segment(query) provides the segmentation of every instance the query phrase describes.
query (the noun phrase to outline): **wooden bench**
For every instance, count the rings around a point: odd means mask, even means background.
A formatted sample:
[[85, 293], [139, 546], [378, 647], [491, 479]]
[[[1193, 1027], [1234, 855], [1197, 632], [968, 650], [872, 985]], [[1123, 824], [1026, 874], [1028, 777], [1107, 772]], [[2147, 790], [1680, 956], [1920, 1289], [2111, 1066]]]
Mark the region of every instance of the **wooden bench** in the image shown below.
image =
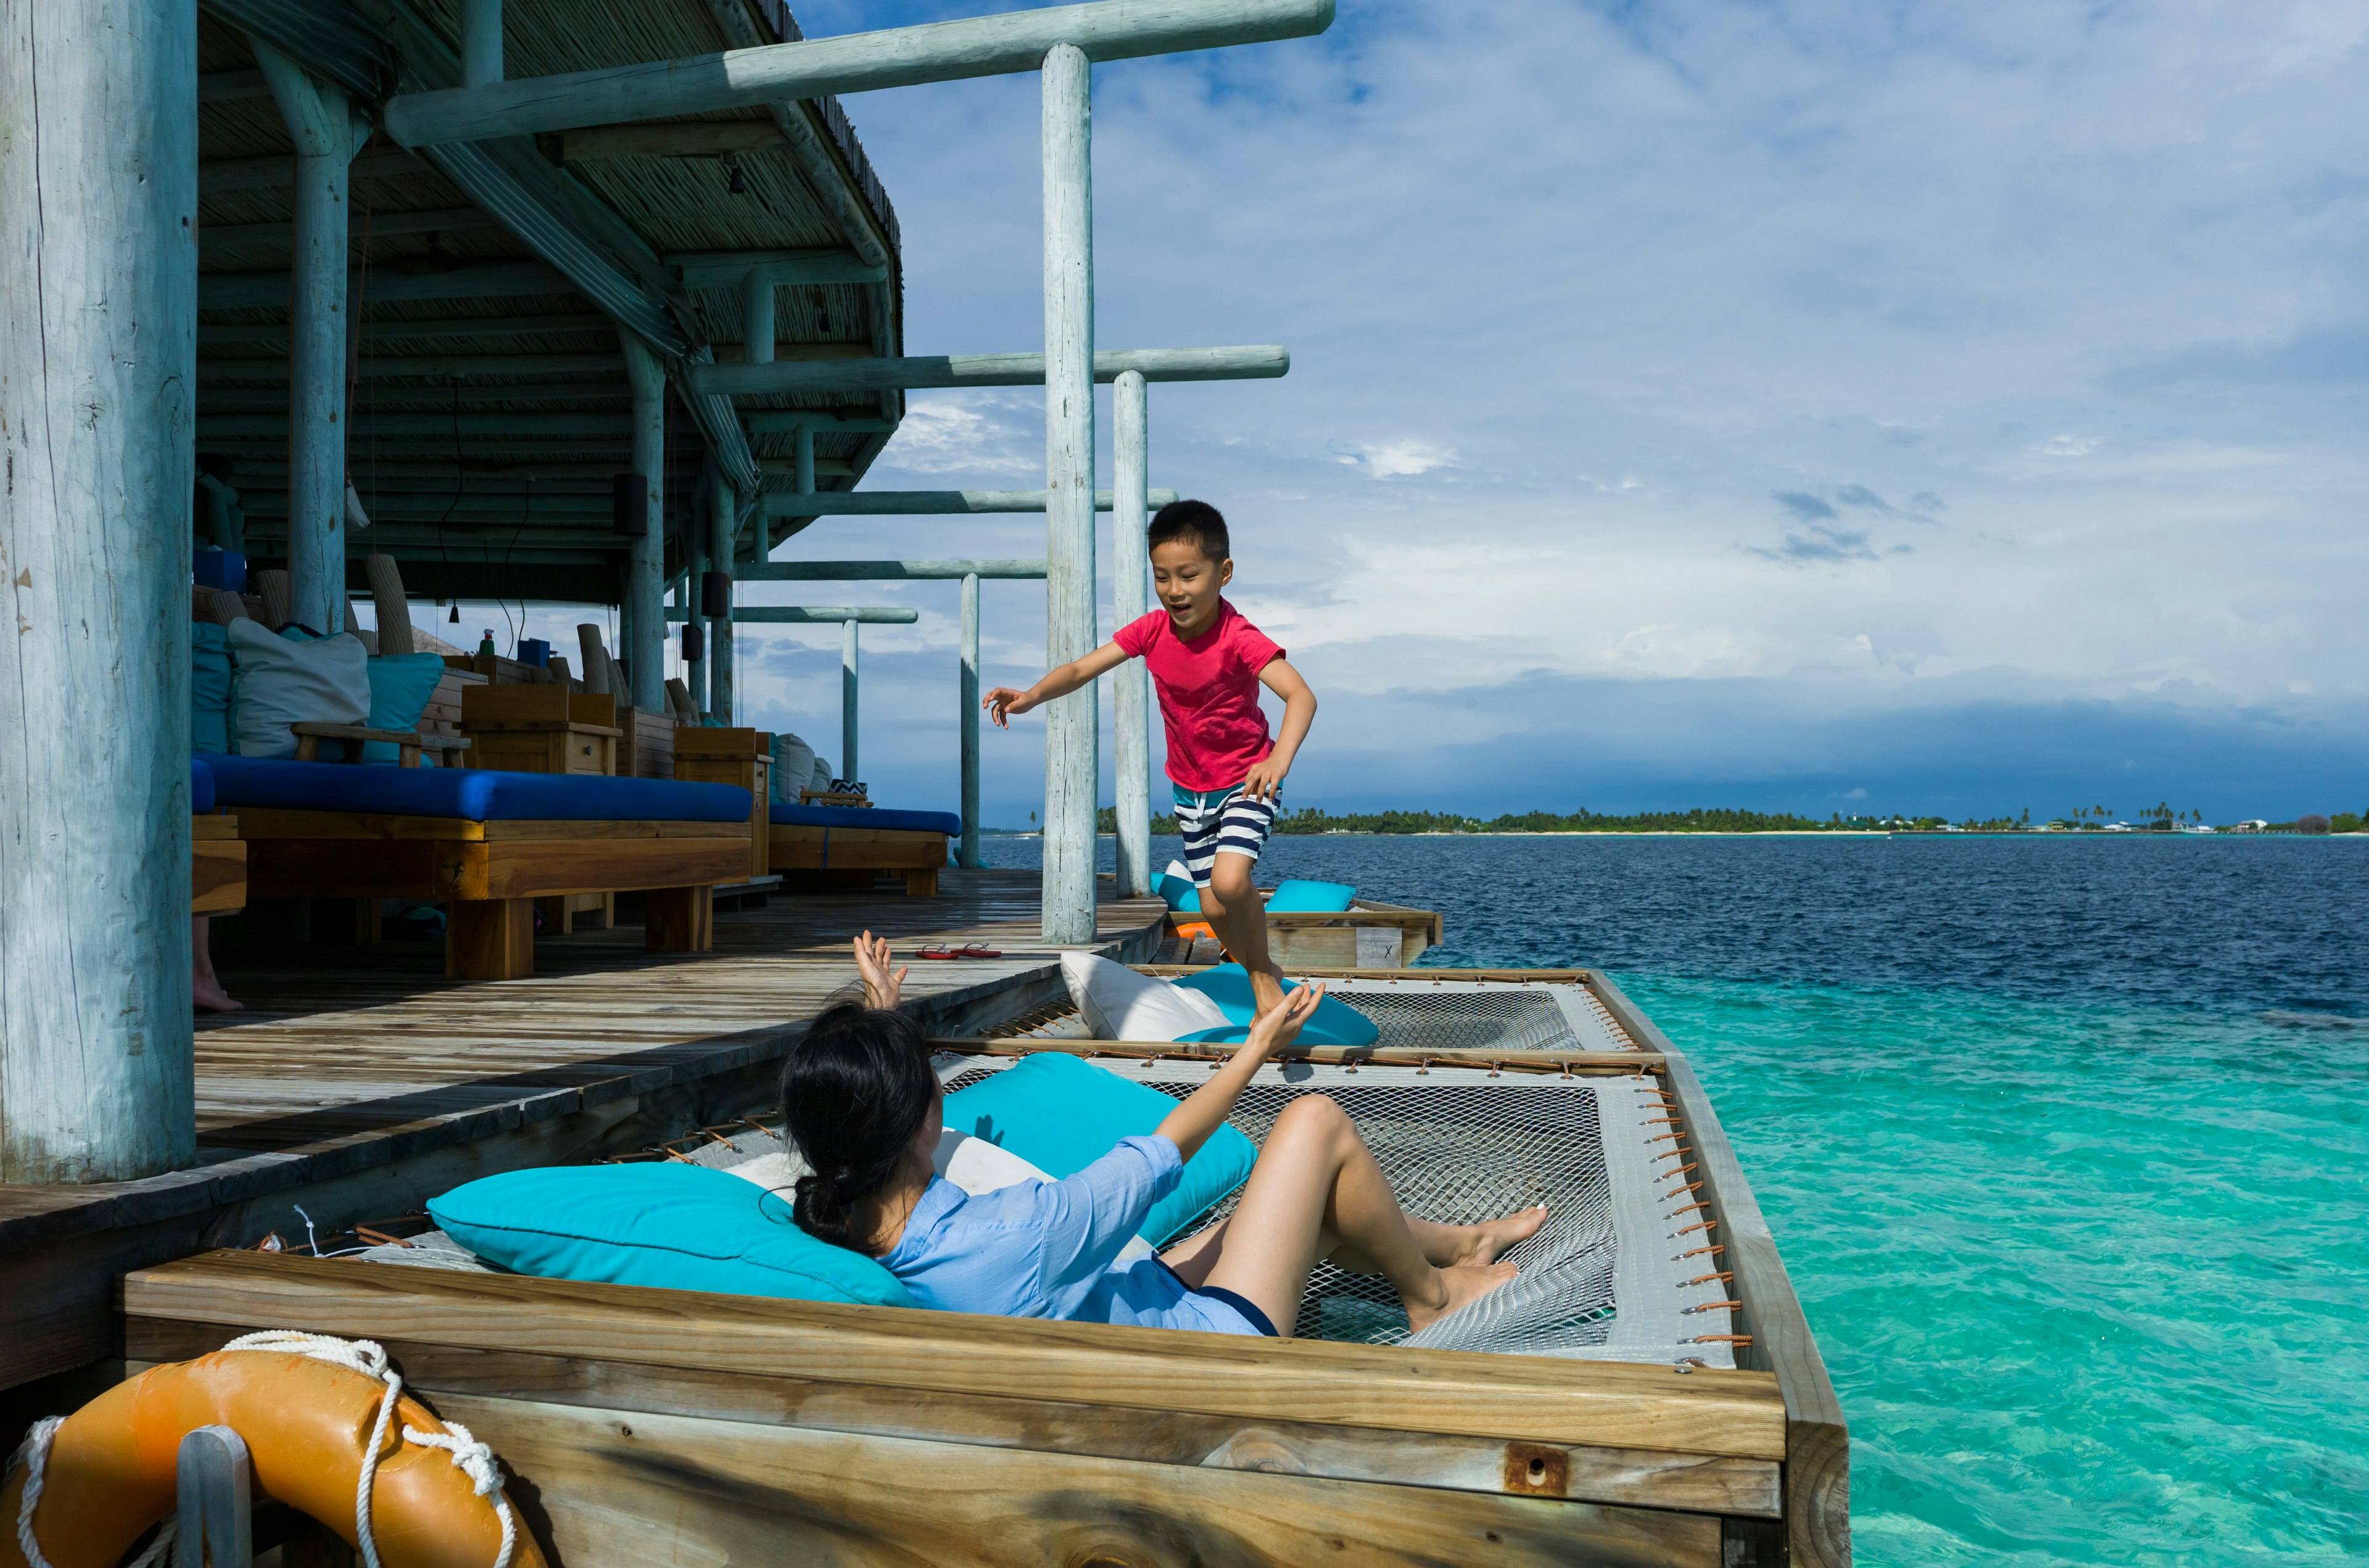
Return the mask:
[[[953, 821], [943, 814], [869, 808], [804, 806], [794, 807], [777, 802], [769, 809], [770, 866], [788, 889], [865, 891], [883, 872], [901, 875], [909, 896], [930, 897], [937, 894], [939, 873], [947, 863], [950, 834], [940, 825]], [[784, 821], [784, 815], [803, 819]]]
[[230, 914], [244, 909], [247, 899], [247, 846], [238, 836], [238, 818], [223, 812], [209, 812], [192, 816], [192, 914]]

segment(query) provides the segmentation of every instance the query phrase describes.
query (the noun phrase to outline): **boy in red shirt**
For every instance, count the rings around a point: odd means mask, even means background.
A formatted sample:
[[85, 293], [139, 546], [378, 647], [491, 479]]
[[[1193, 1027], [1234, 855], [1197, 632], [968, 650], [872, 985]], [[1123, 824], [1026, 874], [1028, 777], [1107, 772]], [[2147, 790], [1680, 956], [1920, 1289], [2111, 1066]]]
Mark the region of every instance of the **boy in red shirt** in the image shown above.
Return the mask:
[[[1169, 773], [1188, 868], [1200, 893], [1203, 911], [1227, 950], [1248, 970], [1261, 1015], [1282, 1003], [1284, 977], [1268, 955], [1265, 907], [1253, 888], [1252, 871], [1271, 830], [1282, 784], [1317, 710], [1316, 698], [1279, 648], [1221, 597], [1234, 571], [1226, 523], [1215, 507], [1189, 498], [1166, 505], [1152, 519], [1147, 535], [1156, 592], [1163, 607], [1118, 630], [1112, 640], [1086, 657], [1050, 671], [1024, 693], [998, 687], [983, 702], [1000, 728], [1008, 718], [1077, 690], [1133, 657], [1144, 658], [1157, 687], [1167, 736]], [[1262, 682], [1286, 704], [1279, 738], [1271, 738], [1256, 692]]]

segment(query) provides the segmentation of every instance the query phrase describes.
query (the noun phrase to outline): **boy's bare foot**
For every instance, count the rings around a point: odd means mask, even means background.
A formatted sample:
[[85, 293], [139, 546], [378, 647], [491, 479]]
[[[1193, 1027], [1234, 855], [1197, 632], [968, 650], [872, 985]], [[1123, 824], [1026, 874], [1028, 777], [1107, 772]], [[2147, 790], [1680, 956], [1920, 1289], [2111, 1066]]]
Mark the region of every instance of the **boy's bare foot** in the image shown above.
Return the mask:
[[1279, 968], [1248, 970], [1253, 994], [1254, 1016], [1262, 1016], [1281, 1005], [1285, 998], [1284, 978]]
[[193, 984], [193, 1003], [199, 1011], [225, 1013], [242, 1010], [243, 1004], [228, 995], [219, 983], [200, 980]]
[[1459, 1264], [1491, 1264], [1539, 1230], [1548, 1215], [1548, 1208], [1541, 1205], [1516, 1211], [1505, 1217], [1461, 1228], [1469, 1233], [1470, 1243], [1455, 1261]]
[[1508, 1263], [1493, 1263], [1485, 1265], [1456, 1265], [1435, 1271], [1446, 1288], [1445, 1303], [1428, 1308], [1413, 1302], [1406, 1302], [1412, 1332], [1419, 1332], [1449, 1314], [1511, 1282], [1519, 1274], [1516, 1265]]

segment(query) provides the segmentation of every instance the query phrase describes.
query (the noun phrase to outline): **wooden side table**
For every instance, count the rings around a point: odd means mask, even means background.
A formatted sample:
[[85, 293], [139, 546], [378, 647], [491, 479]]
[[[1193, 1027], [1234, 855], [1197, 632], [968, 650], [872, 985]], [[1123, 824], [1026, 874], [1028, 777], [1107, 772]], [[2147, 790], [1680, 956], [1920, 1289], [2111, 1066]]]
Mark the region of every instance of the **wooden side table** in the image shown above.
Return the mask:
[[769, 794], [772, 734], [748, 727], [677, 727], [673, 736], [673, 776], [680, 781], [736, 784], [751, 792], [751, 880], [770, 875]]
[[[477, 767], [511, 772], [598, 775], [616, 774], [620, 737], [614, 699], [610, 695], [575, 692], [555, 684], [468, 685], [461, 691], [461, 728], [473, 744]], [[547, 930], [559, 934], [571, 933], [578, 915], [599, 915], [603, 930], [614, 924], [614, 893], [556, 894], [539, 900]]]

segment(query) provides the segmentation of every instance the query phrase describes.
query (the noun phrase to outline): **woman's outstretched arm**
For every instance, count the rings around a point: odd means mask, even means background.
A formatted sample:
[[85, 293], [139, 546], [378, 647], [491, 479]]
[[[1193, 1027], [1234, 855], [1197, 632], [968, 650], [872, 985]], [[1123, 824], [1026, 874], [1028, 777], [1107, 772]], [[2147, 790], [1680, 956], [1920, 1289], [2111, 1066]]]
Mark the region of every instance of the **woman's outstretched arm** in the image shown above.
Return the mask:
[[1198, 1089], [1165, 1117], [1155, 1132], [1175, 1144], [1182, 1158], [1188, 1161], [1227, 1118], [1242, 1089], [1274, 1051], [1292, 1042], [1324, 994], [1322, 983], [1304, 984], [1287, 994], [1285, 1001], [1254, 1022], [1245, 1044]]

